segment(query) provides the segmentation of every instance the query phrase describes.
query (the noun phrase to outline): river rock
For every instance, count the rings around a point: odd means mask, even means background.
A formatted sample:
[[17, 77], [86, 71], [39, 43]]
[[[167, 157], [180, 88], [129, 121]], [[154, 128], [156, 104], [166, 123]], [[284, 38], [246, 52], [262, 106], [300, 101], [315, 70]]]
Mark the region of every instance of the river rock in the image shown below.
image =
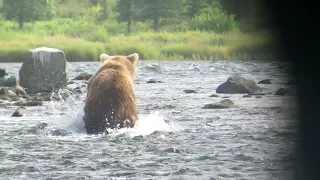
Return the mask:
[[5, 78], [2, 80], [0, 80], [0, 86], [5, 87], [14, 87], [18, 85], [18, 81], [16, 77], [15, 76], [11, 76], [7, 78]]
[[290, 88], [279, 88], [275, 93], [275, 95], [283, 95], [281, 96], [286, 95], [292, 96], [296, 95], [296, 88], [292, 87], [288, 87]]
[[11, 98], [13, 98], [17, 97], [16, 93], [10, 90], [8, 90], [7, 93], [8, 93], [7, 96]]
[[260, 81], [256, 84], [272, 84], [272, 83], [271, 79], [265, 79]]
[[248, 93], [248, 95], [254, 95], [259, 96], [266, 95], [268, 93], [262, 92], [258, 92], [254, 93]]
[[256, 92], [261, 92], [261, 88], [258, 86], [256, 84], [253, 80], [244, 78], [245, 77], [237, 76], [232, 76], [227, 79], [227, 81], [220, 85], [218, 87], [216, 90], [217, 93], [234, 94], [257, 93]]
[[28, 93], [49, 92], [66, 86], [67, 81], [66, 72], [66, 59], [65, 55], [63, 51], [55, 48], [40, 47], [29, 51], [30, 54], [23, 63], [19, 71], [19, 80], [20, 86], [24, 87]]
[[32, 96], [32, 97], [27, 100], [32, 101], [38, 101], [36, 102], [41, 101], [51, 101], [51, 94], [49, 93], [38, 93]]
[[3, 88], [0, 88], [0, 99], [5, 100], [10, 100], [15, 101], [19, 100], [19, 97], [16, 95], [17, 94], [8, 88], [6, 87]]
[[235, 105], [233, 101], [229, 99], [225, 99], [217, 103], [206, 104], [202, 109], [221, 109], [230, 108], [234, 106]]
[[283, 95], [281, 96], [288, 94], [289, 93], [288, 89], [284, 88], [279, 88], [275, 93], [275, 95]]
[[92, 74], [86, 73], [81, 73], [81, 74], [77, 76], [72, 80], [89, 80], [92, 76]]
[[19, 107], [19, 109], [18, 107], [12, 115], [12, 117], [20, 117], [25, 116], [26, 112], [26, 108], [24, 107]]
[[27, 95], [26, 91], [20, 86], [18, 85], [15, 87], [10, 87], [9, 89], [18, 95], [20, 95], [26, 97]]
[[157, 81], [153, 79], [151, 79], [146, 82], [148, 83], [157, 83]]
[[185, 93], [197, 93], [197, 91], [195, 90], [189, 89], [184, 90]]
[[217, 94], [213, 94], [208, 97], [219, 97], [219, 95]]
[[8, 75], [8, 74], [5, 69], [0, 68], [0, 80], [6, 76]]
[[0, 96], [3, 96], [8, 94], [8, 88], [0, 88]]
[[68, 80], [67, 85], [74, 84], [75, 84], [75, 81], [71, 81], [73, 80], [69, 81]]
[[27, 101], [26, 103], [25, 101], [25, 106], [42, 106], [43, 104], [43, 102], [39, 101]]
[[149, 79], [146, 83], [164, 83], [161, 81], [153, 79]]

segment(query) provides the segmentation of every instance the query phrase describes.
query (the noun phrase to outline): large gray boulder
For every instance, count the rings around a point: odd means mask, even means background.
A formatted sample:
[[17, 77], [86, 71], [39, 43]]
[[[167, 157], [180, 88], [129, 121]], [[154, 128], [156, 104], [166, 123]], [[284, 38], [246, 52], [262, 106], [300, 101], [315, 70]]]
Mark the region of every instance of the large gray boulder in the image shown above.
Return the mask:
[[67, 83], [66, 66], [66, 59], [65, 55], [63, 51], [55, 48], [40, 47], [29, 51], [30, 55], [22, 65], [19, 71], [19, 84], [29, 93], [48, 92], [64, 87], [66, 87]]
[[261, 91], [261, 88], [258, 86], [256, 84], [253, 80], [244, 78], [245, 77], [237, 76], [232, 76], [227, 79], [227, 81], [217, 87], [219, 88], [216, 89], [216, 93], [235, 94], [255, 93]]

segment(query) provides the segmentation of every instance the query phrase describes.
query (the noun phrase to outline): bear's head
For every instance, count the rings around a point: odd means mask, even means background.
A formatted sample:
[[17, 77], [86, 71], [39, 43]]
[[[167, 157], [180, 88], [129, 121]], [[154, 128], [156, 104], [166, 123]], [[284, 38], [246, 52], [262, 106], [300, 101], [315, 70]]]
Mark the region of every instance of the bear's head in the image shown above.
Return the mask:
[[139, 54], [135, 53], [125, 56], [124, 55], [120, 55], [110, 56], [104, 53], [100, 55], [100, 61], [104, 63], [104, 64], [111, 61], [115, 61], [125, 66], [131, 75], [132, 78], [134, 78], [136, 74], [136, 64], [139, 58]]

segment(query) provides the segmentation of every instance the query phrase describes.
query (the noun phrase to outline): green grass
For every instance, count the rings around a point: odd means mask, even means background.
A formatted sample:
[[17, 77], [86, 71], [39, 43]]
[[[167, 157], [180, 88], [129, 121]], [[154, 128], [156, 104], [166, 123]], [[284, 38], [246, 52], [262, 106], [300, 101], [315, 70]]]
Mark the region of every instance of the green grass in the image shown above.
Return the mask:
[[[146, 60], [250, 60], [273, 60], [276, 56], [277, 52], [274, 39], [272, 35], [264, 32], [252, 34], [245, 34], [238, 31], [220, 34], [196, 31], [174, 32], [160, 32], [156, 33], [146, 30], [140, 31], [136, 31], [129, 36], [125, 35], [125, 24], [120, 24], [113, 22], [97, 25], [83, 21], [73, 21], [69, 19], [54, 19], [56, 20], [31, 23], [25, 24], [24, 30], [19, 30], [17, 24], [13, 22], [0, 20], [0, 62], [21, 62], [28, 57], [28, 50], [42, 46], [58, 48], [64, 51], [68, 61], [72, 62], [77, 61], [97, 61], [100, 54], [104, 52], [113, 55], [124, 55], [136, 52], [140, 54], [140, 58]], [[75, 38], [73, 34], [78, 34], [80, 38]]]

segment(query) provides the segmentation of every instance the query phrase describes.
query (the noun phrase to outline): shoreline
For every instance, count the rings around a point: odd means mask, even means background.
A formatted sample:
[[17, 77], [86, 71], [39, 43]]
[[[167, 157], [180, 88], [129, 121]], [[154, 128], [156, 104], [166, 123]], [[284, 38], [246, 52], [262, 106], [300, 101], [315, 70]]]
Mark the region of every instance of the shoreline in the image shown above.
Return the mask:
[[0, 37], [0, 62], [23, 62], [25, 58], [28, 58], [28, 51], [40, 47], [46, 47], [57, 48], [64, 51], [68, 62], [84, 62], [99, 61], [99, 57], [101, 53], [106, 53], [110, 55], [125, 55], [135, 52], [139, 54], [141, 60], [173, 60], [177, 61], [194, 60], [214, 60], [218, 59], [228, 61], [240, 60], [251, 61], [269, 60], [274, 61], [279, 59], [279, 55], [280, 49], [273, 37], [265, 33], [247, 34], [239, 32], [225, 33], [220, 34], [195, 31], [189, 31], [185, 32], [142, 32], [133, 34], [128, 36], [123, 34], [115, 35], [109, 35], [104, 39], [97, 41], [91, 41], [82, 37], [76, 38], [66, 34], [49, 36], [23, 32], [15, 32], [13, 36], [3, 36], [7, 38]]

